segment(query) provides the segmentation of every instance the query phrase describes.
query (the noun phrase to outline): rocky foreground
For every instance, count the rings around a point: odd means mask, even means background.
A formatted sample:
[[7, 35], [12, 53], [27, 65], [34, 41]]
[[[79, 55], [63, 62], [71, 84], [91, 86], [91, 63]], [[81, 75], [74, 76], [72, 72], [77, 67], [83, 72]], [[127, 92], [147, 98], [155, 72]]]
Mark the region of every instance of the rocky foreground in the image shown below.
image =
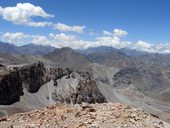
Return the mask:
[[2, 118], [0, 118], [0, 128], [170, 128], [170, 125], [160, 120], [159, 117], [145, 113], [142, 109], [139, 109], [131, 108], [128, 106], [123, 105], [115, 103], [92, 104], [82, 103], [83, 104], [68, 105], [68, 106], [61, 104], [57, 104], [46, 108], [41, 110], [37, 110], [25, 113], [21, 113], [10, 116], [6, 116]]

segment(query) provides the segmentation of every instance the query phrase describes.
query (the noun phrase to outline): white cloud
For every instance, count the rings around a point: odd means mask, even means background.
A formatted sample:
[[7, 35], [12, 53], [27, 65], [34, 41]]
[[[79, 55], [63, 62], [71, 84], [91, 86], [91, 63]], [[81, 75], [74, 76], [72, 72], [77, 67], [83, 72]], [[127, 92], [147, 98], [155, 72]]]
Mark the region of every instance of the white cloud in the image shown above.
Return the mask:
[[2, 34], [2, 40], [6, 41], [4, 42], [14, 43], [15, 42], [16, 43], [21, 42], [23, 38], [27, 37], [28, 36], [23, 33], [19, 32], [15, 33], [11, 33], [7, 32], [7, 33]]
[[170, 49], [166, 50], [164, 50], [160, 53], [169, 54], [170, 54]]
[[105, 31], [107, 30], [102, 31], [102, 35], [104, 35], [96, 38], [96, 40], [99, 42], [95, 44], [97, 45], [95, 46], [102, 46], [100, 45], [107, 46], [111, 46], [117, 48], [123, 48], [127, 47], [126, 48], [130, 46], [132, 43], [128, 41], [121, 41], [121, 37], [123, 37], [127, 35], [128, 34], [125, 30], [119, 29], [114, 29], [113, 32]]
[[27, 23], [28, 26], [39, 27], [51, 26], [53, 24], [50, 22], [32, 22], [34, 21]]
[[105, 31], [105, 30], [101, 33], [104, 35], [109, 35], [109, 36], [114, 34], [108, 31]]
[[12, 7], [6, 7], [4, 8], [0, 6], [0, 14], [4, 20], [10, 21], [11, 22], [15, 24], [21, 24], [25, 25], [38, 27], [41, 26], [45, 26], [50, 23], [44, 22], [34, 22], [32, 19], [32, 17], [41, 17], [46, 18], [53, 17], [53, 15], [46, 13], [41, 7], [32, 5], [33, 4], [27, 3], [18, 3], [16, 6]]
[[33, 35], [30, 36], [31, 43], [45, 45], [49, 45], [50, 43], [50, 42], [46, 36], [36, 35], [35, 36]]
[[61, 31], [68, 32], [70, 31], [71, 32], [83, 33], [85, 28], [87, 28], [83, 25], [84, 26], [70, 26], [62, 23], [58, 23], [53, 25], [55, 27], [53, 28]]
[[79, 49], [83, 49], [91, 47], [105, 46], [110, 46], [118, 48], [121, 48], [129, 46], [132, 43], [127, 41], [126, 42], [122, 42], [119, 37], [115, 37], [113, 36], [109, 37], [107, 36], [97, 37], [96, 40], [92, 41], [83, 40], [78, 38], [73, 35], [70, 35], [62, 33], [58, 34], [54, 34], [50, 33], [49, 35], [50, 39], [50, 42], [52, 42], [51, 46], [52, 45], [56, 47], [70, 47], [76, 49], [81, 48]]
[[143, 41], [139, 41], [135, 43], [134, 42], [133, 46], [129, 47], [132, 49], [135, 49], [140, 51], [144, 51], [154, 53], [170, 53], [170, 43], [154, 43], [156, 44], [148, 43]]
[[123, 37], [129, 34], [128, 33], [128, 32], [124, 30], [120, 29], [114, 29], [113, 32], [114, 36], [119, 37]]
[[129, 41], [120, 41], [122, 40], [118, 37], [110, 36], [104, 36], [102, 37], [95, 38], [98, 40], [98, 43], [99, 41], [98, 46], [104, 45], [102, 46], [111, 46], [117, 48], [127, 48], [133, 43]]
[[5, 33], [1, 33], [0, 36], [0, 40], [4, 41], [5, 42], [11, 43], [17, 45], [27, 44], [30, 43], [41, 44], [46, 45], [44, 44], [49, 44], [49, 42], [46, 36], [38, 35], [31, 35], [20, 32], [13, 33], [7, 32]]
[[153, 51], [164, 53], [170, 53], [170, 43], [158, 43], [160, 44], [155, 44], [153, 48], [151, 48], [155, 50]]
[[[46, 45], [51, 45], [55, 47], [71, 47], [76, 49], [81, 48], [95, 47], [102, 46], [111, 46], [117, 48], [125, 48], [134, 49], [142, 51], [152, 52], [165, 53], [170, 53], [170, 44], [168, 43], [160, 43], [154, 44], [143, 41], [132, 42], [130, 41], [122, 41], [121, 38], [129, 34], [128, 33], [128, 32], [124, 30], [120, 29], [115, 29], [111, 32], [105, 30], [100, 33], [102, 35], [92, 40], [94, 41], [84, 40], [80, 39], [74, 35], [70, 35], [63, 33], [64, 32], [69, 32], [84, 33], [86, 26], [84, 25], [72, 25], [68, 25], [61, 23], [55, 23], [44, 21], [34, 21], [33, 19], [34, 17], [38, 17], [47, 18], [54, 17], [54, 15], [49, 14], [42, 9], [41, 7], [33, 5], [29, 3], [18, 3], [16, 6], [12, 7], [1, 7], [0, 5], [0, 16], [5, 20], [13, 23], [14, 24], [32, 26], [37, 27], [41, 27], [48, 26], [54, 29], [56, 29], [63, 32], [62, 33], [56, 34], [51, 33], [47, 36], [39, 35], [33, 35], [27, 34], [20, 32], [13, 33], [7, 32], [6, 33], [0, 32], [0, 40], [18, 45], [20, 45], [28, 43], [32, 43]], [[93, 36], [95, 37], [100, 34], [95, 32], [91, 29], [88, 29], [88, 34]]]
[[84, 40], [80, 39], [73, 35], [69, 35], [64, 33], [55, 34], [51, 33], [47, 36], [37, 35], [32, 35], [21, 33], [23, 32], [12, 33], [6, 32], [8, 33], [2, 33], [0, 36], [0, 40], [4, 41], [5, 42], [13, 43], [17, 45], [21, 45], [22, 43], [26, 44], [27, 43], [32, 43], [46, 45], [50, 45], [56, 47], [70, 47], [75, 49], [79, 49], [85, 48], [83, 49], [90, 47], [107, 46], [111, 46], [117, 48], [121, 48], [128, 47], [133, 43], [126, 41], [120, 41], [122, 40], [118, 37], [110, 36], [105, 36], [97, 37], [96, 40], [92, 41]]
[[90, 34], [91, 36], [95, 35], [95, 32], [89, 32], [89, 36]]
[[34, 35], [26, 34], [21, 32], [13, 33], [8, 32], [4, 33], [0, 33], [0, 40], [3, 40], [1, 41], [12, 43], [16, 45], [20, 45], [25, 44], [32, 43], [44, 45], [50, 45], [58, 48], [65, 47], [70, 47], [76, 49], [85, 49], [90, 47], [107, 46], [111, 46], [117, 48], [124, 48], [135, 49], [140, 51], [144, 51], [156, 53], [156, 52], [161, 53], [170, 53], [170, 44], [168, 43], [161, 43], [153, 44], [142, 41], [133, 42], [127, 41], [122, 41], [120, 37], [110, 36], [105, 36], [97, 37], [94, 41], [84, 40], [80, 39], [74, 35], [71, 35], [63, 33], [56, 34], [50, 33], [50, 34], [46, 36], [40, 35]]
[[97, 36], [99, 34], [96, 32], [92, 29], [88, 29], [88, 34], [91, 36]]
[[118, 38], [123, 37], [129, 34], [128, 33], [128, 32], [124, 30], [120, 29], [114, 29], [113, 32], [111, 32], [104, 30], [102, 33], [102, 35], [107, 36], [109, 36], [120, 37]]
[[62, 23], [58, 23], [56, 24], [51, 22], [43, 21], [34, 21], [33, 19], [34, 17], [38, 17], [47, 18], [54, 17], [54, 15], [49, 14], [44, 11], [41, 7], [33, 5], [34, 4], [26, 3], [19, 3], [15, 6], [11, 7], [4, 7], [4, 8], [0, 6], [0, 17], [1, 15], [4, 20], [14, 23], [12, 24], [23, 25], [24, 25], [36, 27], [43, 27], [48, 26], [61, 31], [68, 32], [72, 32], [83, 33], [85, 28], [87, 28], [83, 25], [84, 26], [75, 26], [77, 25], [70, 26]]
[[52, 33], [50, 33], [49, 36], [56, 40], [61, 41], [65, 41], [63, 42], [67, 41], [70, 42], [68, 41], [72, 41], [76, 40], [75, 36], [71, 35], [67, 35], [63, 33], [57, 34], [56, 35]]
[[51, 33], [47, 36], [39, 35], [32, 35], [21, 33], [23, 32], [12, 33], [6, 32], [8, 33], [4, 33], [0, 34], [0, 40], [4, 41], [2, 42], [8, 42], [17, 45], [19, 45], [31, 43], [45, 45], [49, 45], [60, 48], [62, 47], [66, 47], [79, 48], [86, 47], [88, 46], [85, 46], [90, 44], [90, 42], [82, 40], [77, 39], [74, 35], [70, 35], [63, 33], [55, 34]]
[[142, 49], [141, 50], [145, 51], [149, 51], [149, 49], [153, 46], [151, 44], [143, 41], [138, 41], [134, 46], [133, 48], [138, 50]]
[[73, 35], [63, 34], [65, 33], [56, 34], [50, 33], [49, 35], [49, 39], [51, 43], [51, 45], [58, 48], [65, 47], [70, 47], [75, 49], [84, 48], [88, 48], [88, 45], [91, 45], [92, 42], [89, 41], [81, 40], [77, 38]]

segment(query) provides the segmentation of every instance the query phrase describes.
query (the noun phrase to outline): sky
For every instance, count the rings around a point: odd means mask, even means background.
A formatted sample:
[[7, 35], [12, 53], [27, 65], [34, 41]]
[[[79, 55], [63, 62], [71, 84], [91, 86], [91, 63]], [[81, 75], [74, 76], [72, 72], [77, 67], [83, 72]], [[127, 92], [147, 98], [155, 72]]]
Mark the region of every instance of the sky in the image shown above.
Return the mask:
[[170, 1], [168, 0], [48, 0], [0, 0], [0, 41], [11, 43], [19, 46], [31, 43], [46, 45], [49, 45], [60, 48], [61, 47], [70, 47], [76, 49], [85, 49], [90, 47], [107, 46], [111, 46], [117, 48], [126, 48], [149, 52], [170, 53]]

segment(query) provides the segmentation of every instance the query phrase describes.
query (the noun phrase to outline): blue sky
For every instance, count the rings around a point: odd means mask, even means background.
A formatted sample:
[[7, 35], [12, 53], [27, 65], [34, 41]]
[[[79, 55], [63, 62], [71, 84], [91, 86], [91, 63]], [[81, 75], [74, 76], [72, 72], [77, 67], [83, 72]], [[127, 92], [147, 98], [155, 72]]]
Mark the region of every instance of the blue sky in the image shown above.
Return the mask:
[[[105, 45], [111, 46], [119, 48], [124, 47], [132, 48], [132, 47], [140, 50], [160, 52], [166, 51], [170, 51], [170, 35], [169, 37], [170, 29], [170, 0], [56, 0], [52, 1], [38, 0], [1, 0], [0, 3], [1, 8], [0, 13], [1, 38], [0, 39], [4, 41], [12, 42], [12, 39], [7, 39], [7, 36], [13, 33], [23, 33], [27, 35], [45, 36], [48, 41], [45, 43], [51, 45], [58, 47], [67, 46], [73, 46], [77, 44], [79, 46], [72, 47], [74, 48], [94, 46]], [[6, 10], [8, 6], [9, 7], [17, 7], [18, 2], [22, 4], [21, 7], [25, 3], [29, 3], [35, 7], [39, 6], [47, 15], [40, 16], [38, 11], [36, 16], [27, 16], [26, 18], [32, 21], [25, 21], [25, 18], [21, 23], [19, 19], [11, 18]], [[27, 36], [24, 40], [20, 39], [14, 40], [19, 45], [25, 44], [29, 40]], [[40, 26], [33, 25], [29, 22], [48, 22], [48, 25]], [[128, 33], [125, 34], [116, 36], [115, 29], [123, 31]], [[65, 25], [70, 27], [66, 30], [63, 30], [63, 26], [60, 25]], [[77, 28], [72, 27], [74, 26], [81, 27], [81, 29], [77, 33]], [[107, 31], [111, 34], [103, 34], [103, 31]], [[57, 29], [53, 27], [59, 23], [60, 23]], [[9, 33], [4, 38], [2, 34]], [[61, 40], [60, 42], [61, 38], [67, 38], [65, 41]], [[19, 13], [23, 14], [22, 11], [24, 10], [19, 10]], [[55, 41], [50, 38], [55, 36]], [[53, 36], [49, 36], [49, 34], [53, 34]], [[61, 45], [62, 42], [66, 45]], [[162, 45], [165, 43], [166, 47]], [[10, 12], [14, 14], [14, 11]], [[80, 45], [77, 43], [83, 43]], [[69, 36], [68, 38], [65, 36]]]

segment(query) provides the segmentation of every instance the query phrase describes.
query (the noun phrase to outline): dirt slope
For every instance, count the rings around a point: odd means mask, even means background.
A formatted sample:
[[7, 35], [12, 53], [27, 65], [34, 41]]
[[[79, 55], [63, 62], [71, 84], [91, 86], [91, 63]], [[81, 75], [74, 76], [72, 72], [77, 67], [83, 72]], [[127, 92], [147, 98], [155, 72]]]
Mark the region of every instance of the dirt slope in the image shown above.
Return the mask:
[[36, 110], [31, 112], [16, 114], [12, 116], [8, 116], [1, 118], [0, 119], [0, 127], [3, 128], [119, 128], [169, 128], [170, 126], [170, 125], [162, 121], [158, 117], [154, 115], [150, 115], [146, 113], [141, 109], [135, 109], [125, 105], [109, 103], [101, 104], [89, 104], [83, 103], [80, 105], [77, 104], [73, 105], [65, 106], [61, 104], [57, 104], [46, 108], [41, 110]]

